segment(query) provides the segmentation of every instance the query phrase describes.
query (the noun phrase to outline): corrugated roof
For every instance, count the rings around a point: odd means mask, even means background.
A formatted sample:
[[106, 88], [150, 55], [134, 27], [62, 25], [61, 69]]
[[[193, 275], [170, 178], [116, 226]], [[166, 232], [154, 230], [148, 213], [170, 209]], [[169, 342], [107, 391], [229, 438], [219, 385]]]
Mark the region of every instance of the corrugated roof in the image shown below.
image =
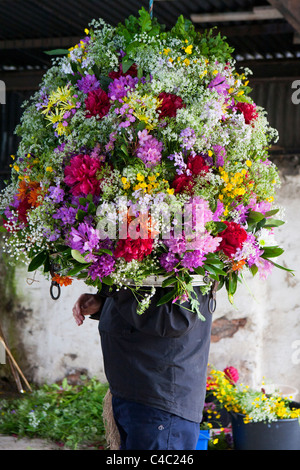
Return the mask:
[[[35, 0], [0, 0], [0, 68], [12, 66], [19, 67], [47, 67], [50, 62], [49, 57], [44, 54], [45, 45], [50, 44], [67, 47], [74, 44], [74, 39], [79, 38], [92, 19], [101, 17], [109, 23], [115, 25], [123, 20], [131, 14], [136, 15], [141, 7], [149, 8], [149, 1], [125, 0], [116, 1], [110, 0], [49, 0], [45, 1]], [[255, 21], [228, 21], [216, 24], [227, 37], [229, 44], [235, 48], [235, 53], [238, 59], [261, 58], [265, 59], [280, 58], [297, 58], [300, 54], [300, 44], [294, 44], [294, 28], [283, 18]], [[155, 0], [154, 5], [154, 16], [169, 29], [175, 23], [179, 15], [183, 15], [188, 19], [194, 14], [237, 12], [246, 11], [251, 12], [253, 8], [271, 6], [267, 0]], [[201, 23], [194, 24], [199, 29], [215, 26], [215, 22]]]

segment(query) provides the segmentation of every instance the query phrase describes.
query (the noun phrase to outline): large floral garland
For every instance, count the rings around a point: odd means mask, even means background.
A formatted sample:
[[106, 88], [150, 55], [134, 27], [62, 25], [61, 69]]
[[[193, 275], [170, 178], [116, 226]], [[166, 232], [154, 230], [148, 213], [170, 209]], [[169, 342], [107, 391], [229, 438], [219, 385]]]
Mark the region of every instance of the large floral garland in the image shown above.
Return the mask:
[[[26, 105], [21, 122], [16, 131], [21, 141], [12, 165], [12, 181], [2, 193], [3, 227], [7, 231], [6, 250], [16, 259], [25, 259], [29, 264], [29, 272], [40, 268], [58, 284], [69, 285], [75, 277], [101, 290], [102, 283], [119, 287], [135, 282], [139, 293], [144, 281], [149, 275], [162, 276], [169, 292], [160, 302], [190, 300], [191, 309], [197, 311], [197, 302], [193, 292], [193, 275], [202, 276], [206, 283], [202, 291], [208, 291], [213, 283], [226, 286], [230, 301], [246, 268], [265, 279], [275, 264], [273, 259], [284, 251], [273, 241], [274, 229], [283, 222], [272, 216], [279, 211], [274, 206], [275, 189], [280, 183], [277, 168], [268, 158], [268, 149], [278, 133], [268, 125], [265, 111], [254, 104], [249, 95], [248, 75], [251, 71], [236, 72], [232, 52], [224, 39], [210, 31], [203, 35], [196, 32], [191, 22], [181, 17], [169, 32], [142, 8], [138, 17], [131, 16], [123, 23], [114, 28], [101, 20], [93, 21], [79, 44], [67, 51], [55, 51], [52, 67], [46, 72], [39, 90]], [[140, 313], [145, 309], [154, 289], [140, 301]]]

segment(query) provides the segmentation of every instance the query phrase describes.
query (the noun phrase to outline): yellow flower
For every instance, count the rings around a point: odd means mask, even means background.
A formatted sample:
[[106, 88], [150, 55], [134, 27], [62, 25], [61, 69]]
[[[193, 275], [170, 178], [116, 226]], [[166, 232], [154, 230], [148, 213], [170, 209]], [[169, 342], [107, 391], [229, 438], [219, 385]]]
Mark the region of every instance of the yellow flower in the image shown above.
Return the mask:
[[192, 54], [192, 51], [193, 45], [191, 44], [189, 45], [184, 49], [187, 54]]
[[141, 182], [144, 181], [144, 176], [140, 173], [139, 172], [136, 176], [136, 179]]
[[156, 178], [156, 176], [154, 175], [150, 175], [149, 174], [148, 179], [150, 182], [154, 182]]
[[13, 167], [14, 170], [18, 172], [19, 172], [20, 169], [18, 165], [16, 163]]
[[51, 166], [47, 166], [49, 167], [46, 167], [46, 172], [53, 172], [53, 170]]
[[89, 30], [86, 28], [85, 27], [84, 31], [87, 36], [89, 34]]
[[164, 54], [167, 55], [168, 55], [171, 49], [169, 48], [164, 48]]
[[187, 66], [189, 66], [190, 62], [190, 60], [186, 58], [187, 59], [184, 59], [183, 63]]
[[245, 162], [248, 167], [251, 167], [252, 166], [252, 162], [250, 160], [246, 160], [246, 162]]

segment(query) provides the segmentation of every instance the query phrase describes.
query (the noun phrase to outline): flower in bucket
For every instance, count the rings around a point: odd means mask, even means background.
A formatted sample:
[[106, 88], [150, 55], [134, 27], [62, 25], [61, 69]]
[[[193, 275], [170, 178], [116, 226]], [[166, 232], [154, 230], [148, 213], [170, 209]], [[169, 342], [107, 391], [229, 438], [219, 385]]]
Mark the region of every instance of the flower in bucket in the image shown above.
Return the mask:
[[196, 274], [207, 281], [201, 288], [204, 293], [209, 291], [213, 283], [226, 287], [230, 302], [245, 271], [266, 278], [274, 266], [281, 267], [273, 261], [284, 251], [275, 241], [276, 230], [283, 222], [274, 215], [280, 212], [274, 201], [280, 181], [276, 167], [269, 158], [268, 149], [277, 138], [277, 133], [268, 123], [265, 111], [253, 102], [248, 85], [247, 70], [238, 71], [232, 58], [232, 51], [224, 39], [209, 32], [200, 35], [191, 23], [180, 16], [172, 29], [167, 31], [142, 8], [137, 17], [130, 16], [126, 22], [113, 27], [101, 19], [92, 21], [81, 42], [55, 59], [43, 78], [40, 88], [24, 106], [24, 113], [16, 131], [21, 141], [11, 169], [11, 181], [1, 194], [2, 230], [6, 232], [5, 250], [16, 260], [26, 261], [30, 272], [40, 268], [47, 277], [54, 269], [62, 284], [68, 284], [70, 279], [79, 279], [100, 290], [103, 283], [118, 288], [138, 289], [149, 276], [163, 276], [162, 286], [169, 287], [169, 293], [160, 302], [189, 300], [191, 309], [198, 313], [192, 282]]
[[234, 369], [234, 374], [232, 368], [228, 368], [223, 371], [212, 369], [209, 375], [209, 381], [210, 385], [209, 389], [220, 405], [230, 412], [243, 414], [245, 423], [254, 422], [270, 422], [282, 419], [292, 419], [296, 418], [300, 419], [300, 407], [297, 408], [292, 401], [283, 397], [276, 393], [268, 395], [264, 393], [263, 389], [259, 390], [253, 389], [246, 385], [235, 383], [237, 369]]

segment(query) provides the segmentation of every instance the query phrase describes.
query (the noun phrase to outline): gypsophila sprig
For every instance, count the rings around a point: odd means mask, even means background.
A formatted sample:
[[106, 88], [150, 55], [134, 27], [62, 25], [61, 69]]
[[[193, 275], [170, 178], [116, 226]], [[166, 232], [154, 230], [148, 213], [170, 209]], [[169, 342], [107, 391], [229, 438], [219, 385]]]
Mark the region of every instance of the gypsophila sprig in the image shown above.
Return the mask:
[[62, 56], [53, 59], [53, 65], [46, 73], [39, 89], [25, 105], [25, 110], [17, 131], [21, 141], [16, 155], [11, 157], [11, 184], [2, 192], [1, 206], [6, 234], [6, 251], [16, 259], [25, 258], [31, 272], [41, 268], [46, 275], [54, 273], [55, 282], [66, 285], [79, 278], [100, 290], [103, 282], [118, 289], [129, 286], [139, 298], [140, 312], [145, 311], [153, 294], [151, 284], [143, 299], [143, 285], [149, 286], [149, 276], [162, 277], [164, 286], [170, 291], [162, 301], [190, 301], [189, 308], [201, 316], [194, 295], [195, 276], [206, 281], [201, 291], [208, 292], [212, 284], [225, 285], [231, 302], [244, 269], [265, 278], [275, 264], [273, 259], [284, 251], [275, 242], [276, 228], [284, 222], [273, 217], [280, 210], [275, 205], [276, 190], [280, 184], [277, 168], [268, 158], [268, 148], [277, 137], [276, 131], [269, 125], [265, 111], [254, 103], [250, 95], [249, 70], [238, 72], [225, 39], [211, 31], [200, 35], [191, 22], [181, 16], [171, 30], [167, 31], [142, 8], [137, 17], [131, 16], [115, 28], [101, 19], [92, 21], [79, 42]]

